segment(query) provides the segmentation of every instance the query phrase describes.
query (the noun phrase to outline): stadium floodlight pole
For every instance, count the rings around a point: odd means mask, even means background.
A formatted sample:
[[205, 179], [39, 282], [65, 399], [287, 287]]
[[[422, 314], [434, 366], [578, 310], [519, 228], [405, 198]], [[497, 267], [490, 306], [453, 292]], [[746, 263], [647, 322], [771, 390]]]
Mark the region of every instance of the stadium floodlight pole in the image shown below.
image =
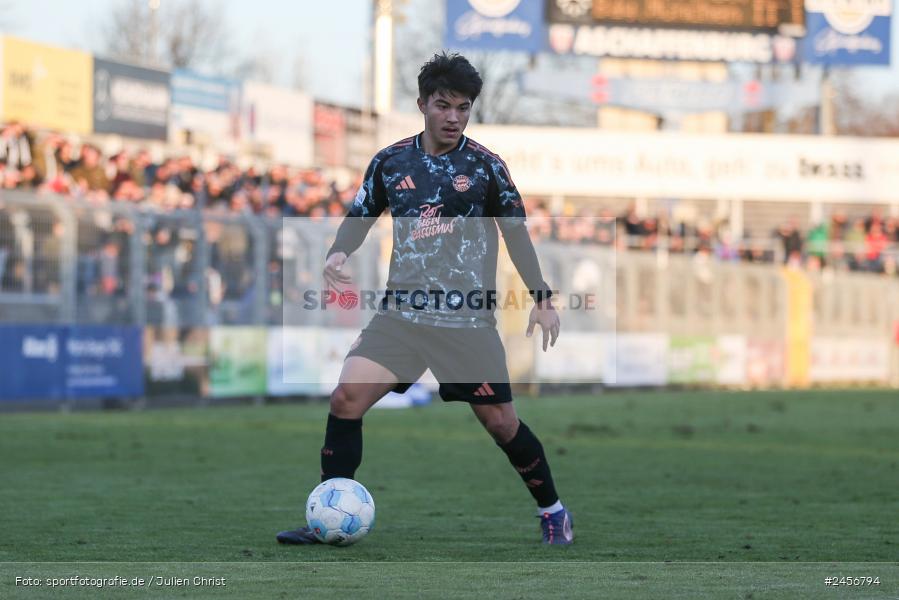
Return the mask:
[[158, 35], [159, 31], [158, 22], [158, 12], [161, 4], [161, 0], [148, 0], [148, 7], [150, 11], [149, 18], [150, 23], [149, 30], [148, 58], [150, 63], [155, 67], [159, 67], [158, 52]]
[[373, 46], [374, 66], [373, 86], [374, 92], [374, 109], [377, 114], [386, 114], [392, 111], [393, 97], [393, 34], [394, 20], [393, 9], [394, 0], [374, 0], [373, 12], [374, 16]]

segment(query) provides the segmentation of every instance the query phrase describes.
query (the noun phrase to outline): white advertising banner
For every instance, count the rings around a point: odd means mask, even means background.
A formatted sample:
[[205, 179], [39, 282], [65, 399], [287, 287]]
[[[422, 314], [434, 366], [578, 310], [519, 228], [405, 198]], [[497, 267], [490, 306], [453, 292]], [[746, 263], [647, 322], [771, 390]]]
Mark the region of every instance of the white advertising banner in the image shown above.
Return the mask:
[[669, 340], [666, 334], [642, 334], [622, 333], [615, 335], [606, 335], [605, 343], [603, 375], [605, 384], [611, 386], [662, 386], [668, 384], [668, 362]]
[[321, 385], [319, 381], [319, 368], [318, 353], [314, 350], [318, 339], [318, 329], [311, 327], [273, 327], [268, 330], [267, 345], [267, 387], [269, 395], [317, 394], [321, 392]]
[[587, 129], [535, 127], [471, 126], [466, 133], [506, 160], [516, 184], [523, 193], [545, 195], [718, 198], [729, 197], [756, 200], [887, 202], [899, 200], [899, 140], [745, 134], [721, 135], [693, 135], [663, 132], [651, 133], [621, 133]]
[[716, 374], [716, 383], [724, 385], [742, 386], [747, 383], [746, 367], [747, 363], [747, 341], [745, 336], [735, 335], [718, 336], [715, 350], [717, 367]]
[[243, 97], [244, 129], [246, 140], [267, 146], [272, 160], [293, 166], [302, 167], [313, 166], [313, 100], [309, 95], [296, 91], [248, 81], [243, 87]]
[[565, 382], [600, 382], [603, 371], [603, 350], [604, 334], [593, 332], [567, 331], [557, 339], [556, 344], [546, 352], [542, 352], [542, 335], [538, 327], [532, 339], [535, 346], [535, 370], [537, 378], [542, 381]]
[[869, 381], [885, 382], [889, 380], [889, 370], [890, 350], [888, 341], [868, 338], [813, 337], [811, 344], [811, 355], [810, 378], [812, 382], [827, 383]]

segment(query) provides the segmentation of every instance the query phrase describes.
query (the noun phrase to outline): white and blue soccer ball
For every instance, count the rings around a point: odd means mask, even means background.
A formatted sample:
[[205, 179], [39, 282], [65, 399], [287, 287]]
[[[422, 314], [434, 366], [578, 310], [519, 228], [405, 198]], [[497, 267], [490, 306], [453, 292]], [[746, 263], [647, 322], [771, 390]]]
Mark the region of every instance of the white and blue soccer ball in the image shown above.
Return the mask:
[[341, 546], [350, 545], [360, 540], [373, 528], [375, 519], [375, 505], [372, 496], [363, 485], [351, 479], [343, 478], [333, 478], [319, 484], [310, 494], [306, 504], [306, 514], [307, 524], [321, 542]]

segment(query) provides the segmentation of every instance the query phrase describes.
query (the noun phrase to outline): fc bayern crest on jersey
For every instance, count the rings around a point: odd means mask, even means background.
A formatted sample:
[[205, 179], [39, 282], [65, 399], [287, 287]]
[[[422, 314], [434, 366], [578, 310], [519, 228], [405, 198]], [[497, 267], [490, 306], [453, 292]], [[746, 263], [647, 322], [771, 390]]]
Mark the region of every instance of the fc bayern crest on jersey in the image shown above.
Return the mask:
[[471, 181], [469, 177], [465, 175], [457, 175], [453, 180], [453, 186], [456, 191], [460, 192], [464, 192], [471, 188]]

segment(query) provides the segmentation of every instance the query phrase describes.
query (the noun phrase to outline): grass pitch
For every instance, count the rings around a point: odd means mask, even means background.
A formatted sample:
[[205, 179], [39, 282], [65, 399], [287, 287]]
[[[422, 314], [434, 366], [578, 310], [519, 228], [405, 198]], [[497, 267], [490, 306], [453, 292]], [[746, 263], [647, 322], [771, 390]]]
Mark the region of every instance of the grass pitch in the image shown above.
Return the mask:
[[[516, 401], [520, 415], [542, 439], [563, 501], [575, 515], [576, 544], [568, 548], [541, 546], [532, 500], [505, 458], [464, 405], [454, 403], [397, 411], [373, 411], [365, 418], [365, 459], [356, 477], [373, 493], [377, 508], [376, 529], [352, 548], [278, 546], [273, 533], [302, 523], [305, 497], [318, 481], [318, 457], [327, 410], [325, 405], [190, 408], [154, 411], [0, 415], [0, 520], [0, 597], [311, 598], [351, 593], [356, 597], [523, 598], [899, 598], [899, 399], [895, 391], [735, 393], [689, 392], [614, 393], [593, 397], [548, 397]], [[111, 577], [149, 581], [144, 587], [49, 587], [46, 578]], [[825, 587], [824, 577], [879, 577], [880, 586]], [[225, 586], [194, 586], [193, 577], [225, 578]], [[42, 586], [15, 586], [15, 577], [40, 577]]]

